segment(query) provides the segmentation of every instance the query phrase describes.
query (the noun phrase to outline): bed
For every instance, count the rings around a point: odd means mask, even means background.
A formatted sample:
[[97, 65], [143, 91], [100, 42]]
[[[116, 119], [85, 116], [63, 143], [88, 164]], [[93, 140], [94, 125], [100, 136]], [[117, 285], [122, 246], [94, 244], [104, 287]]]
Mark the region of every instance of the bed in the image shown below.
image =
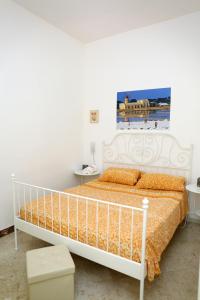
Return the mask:
[[[53, 244], [64, 243], [69, 247], [70, 251], [94, 261], [140, 280], [140, 300], [144, 298], [144, 280], [147, 274], [149, 280], [153, 280], [155, 275], [160, 274], [159, 263], [162, 253], [170, 241], [177, 227], [187, 215], [188, 205], [186, 191], [182, 192], [140, 189], [120, 184], [101, 182], [98, 179], [63, 191], [57, 191], [17, 181], [13, 175], [13, 195], [16, 244], [17, 249], [17, 229], [21, 230]], [[103, 145], [103, 168], [116, 167], [137, 168], [146, 172], [157, 172], [184, 176], [189, 182], [191, 173], [192, 147], [185, 148], [181, 147], [175, 138], [170, 135], [161, 133], [124, 133], [116, 136], [111, 143]]]

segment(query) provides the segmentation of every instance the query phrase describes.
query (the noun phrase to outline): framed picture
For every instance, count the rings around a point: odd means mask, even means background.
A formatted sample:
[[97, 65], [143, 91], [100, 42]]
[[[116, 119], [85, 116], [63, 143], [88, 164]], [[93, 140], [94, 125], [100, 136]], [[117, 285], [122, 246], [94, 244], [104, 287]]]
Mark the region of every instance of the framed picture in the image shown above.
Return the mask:
[[157, 130], [162, 130], [169, 129], [170, 123], [171, 94], [171, 88], [157, 88], [155, 89], [151, 89], [130, 91], [118, 92], [117, 95], [117, 111], [116, 115], [117, 129], [134, 129]]
[[98, 123], [99, 121], [99, 110], [90, 110], [90, 123]]

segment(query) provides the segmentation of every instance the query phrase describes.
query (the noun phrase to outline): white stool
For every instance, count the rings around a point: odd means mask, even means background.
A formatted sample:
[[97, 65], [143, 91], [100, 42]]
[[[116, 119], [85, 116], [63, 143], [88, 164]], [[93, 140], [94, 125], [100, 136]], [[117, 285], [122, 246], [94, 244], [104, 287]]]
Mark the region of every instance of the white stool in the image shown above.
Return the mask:
[[63, 245], [58, 245], [29, 251], [26, 253], [27, 267], [27, 276], [29, 288], [29, 300], [74, 300], [74, 278], [75, 266], [68, 249]]

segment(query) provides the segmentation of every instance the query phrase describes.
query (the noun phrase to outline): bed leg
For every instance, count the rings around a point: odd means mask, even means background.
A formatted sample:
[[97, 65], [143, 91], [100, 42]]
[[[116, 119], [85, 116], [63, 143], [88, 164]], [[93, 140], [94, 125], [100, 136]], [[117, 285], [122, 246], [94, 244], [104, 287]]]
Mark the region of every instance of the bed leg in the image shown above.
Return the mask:
[[15, 225], [14, 227], [14, 231], [15, 245], [15, 250], [18, 250], [18, 246], [17, 233], [17, 229]]
[[16, 211], [16, 198], [15, 183], [16, 178], [14, 173], [11, 174], [12, 185], [13, 201], [13, 207], [14, 223], [14, 235], [15, 243], [15, 247], [16, 251], [18, 249], [17, 240], [17, 229], [15, 225]]
[[188, 215], [186, 215], [184, 225], [188, 225]]
[[140, 280], [140, 298], [138, 299], [143, 300], [144, 300], [144, 278]]
[[185, 228], [188, 224], [188, 215], [187, 215], [180, 226], [180, 228]]

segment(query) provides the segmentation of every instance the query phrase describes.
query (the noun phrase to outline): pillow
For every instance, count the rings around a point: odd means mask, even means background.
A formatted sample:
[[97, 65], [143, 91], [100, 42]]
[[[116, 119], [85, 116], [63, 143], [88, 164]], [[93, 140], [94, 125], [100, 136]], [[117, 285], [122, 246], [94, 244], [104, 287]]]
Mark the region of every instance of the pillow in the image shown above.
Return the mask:
[[140, 175], [140, 171], [135, 169], [123, 168], [111, 168], [113, 167], [106, 169], [102, 175], [102, 176], [99, 177], [99, 181], [109, 182], [127, 185], [135, 185]]
[[140, 180], [137, 183], [136, 187], [142, 189], [151, 189], [158, 190], [177, 191], [184, 191], [185, 178], [180, 176], [175, 176], [164, 174], [160, 174], [146, 173], [142, 175]]

